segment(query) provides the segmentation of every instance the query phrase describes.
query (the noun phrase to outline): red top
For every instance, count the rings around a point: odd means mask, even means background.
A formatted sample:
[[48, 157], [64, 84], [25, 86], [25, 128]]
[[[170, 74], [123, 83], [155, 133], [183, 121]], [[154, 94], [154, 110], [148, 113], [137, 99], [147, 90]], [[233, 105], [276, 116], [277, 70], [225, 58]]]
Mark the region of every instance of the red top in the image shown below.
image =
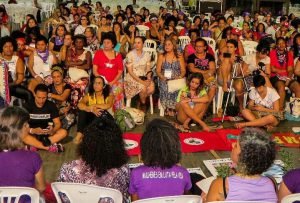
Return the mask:
[[117, 75], [119, 70], [122, 71], [123, 71], [123, 62], [121, 54], [117, 53], [116, 57], [113, 59], [108, 59], [106, 55], [104, 54], [103, 50], [98, 50], [95, 55], [93, 60], [93, 64], [98, 66], [98, 67], [97, 71], [99, 75], [104, 76], [107, 80], [109, 82], [113, 81]]
[[292, 52], [288, 52], [287, 62], [282, 66], [279, 64], [277, 57], [276, 49], [270, 51], [270, 56], [271, 62], [270, 60], [270, 65], [276, 67], [274, 68], [286, 70], [285, 72], [281, 73], [273, 73], [272, 71], [271, 76], [272, 77], [276, 75], [284, 76], [288, 76], [288, 74], [287, 67], [289, 66], [293, 66], [294, 64], [293, 58], [293, 54]]

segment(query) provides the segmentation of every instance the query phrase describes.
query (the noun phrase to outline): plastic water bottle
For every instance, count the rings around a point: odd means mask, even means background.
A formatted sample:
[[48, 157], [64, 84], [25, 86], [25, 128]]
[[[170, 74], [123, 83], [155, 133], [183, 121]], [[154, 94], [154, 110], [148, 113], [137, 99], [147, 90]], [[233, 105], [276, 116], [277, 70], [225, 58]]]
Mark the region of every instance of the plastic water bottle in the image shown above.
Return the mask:
[[124, 116], [124, 119], [127, 126], [131, 129], [134, 127], [132, 123], [128, 117], [126, 116]]

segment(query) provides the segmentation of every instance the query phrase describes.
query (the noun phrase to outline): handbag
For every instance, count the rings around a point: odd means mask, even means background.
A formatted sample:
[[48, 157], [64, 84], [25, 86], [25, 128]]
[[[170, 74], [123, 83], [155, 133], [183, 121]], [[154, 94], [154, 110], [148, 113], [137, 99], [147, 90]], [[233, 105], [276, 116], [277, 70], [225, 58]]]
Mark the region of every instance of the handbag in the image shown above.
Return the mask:
[[142, 125], [144, 122], [145, 113], [142, 111], [138, 109], [129, 107], [125, 107], [124, 110], [128, 112], [131, 116], [133, 120], [136, 125]]
[[185, 77], [183, 78], [171, 80], [169, 80], [167, 81], [168, 91], [170, 93], [172, 93], [181, 89], [186, 86], [186, 79]]
[[69, 74], [69, 76], [73, 82], [77, 82], [79, 80], [83, 78], [88, 78], [89, 76], [89, 75], [85, 70], [77, 68], [69, 68], [68, 72]]

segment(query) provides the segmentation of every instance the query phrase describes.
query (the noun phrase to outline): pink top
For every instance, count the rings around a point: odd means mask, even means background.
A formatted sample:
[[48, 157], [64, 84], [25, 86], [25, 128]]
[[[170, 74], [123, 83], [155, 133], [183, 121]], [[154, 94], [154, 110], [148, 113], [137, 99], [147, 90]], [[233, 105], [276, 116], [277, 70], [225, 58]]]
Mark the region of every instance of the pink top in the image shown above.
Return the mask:
[[103, 50], [98, 50], [100, 51], [97, 51], [94, 57], [93, 64], [98, 66], [97, 72], [102, 76], [104, 76], [107, 80], [109, 82], [113, 81], [117, 75], [119, 70], [122, 71], [123, 71], [123, 63], [121, 54], [117, 53], [114, 59], [108, 59], [106, 55], [104, 54]]
[[282, 66], [280, 65], [278, 61], [277, 56], [276, 50], [272, 50], [271, 52], [270, 50], [270, 58], [271, 60], [270, 65], [276, 67], [274, 68], [286, 70], [285, 72], [281, 73], [273, 73], [272, 71], [271, 76], [272, 77], [277, 75], [284, 76], [288, 76], [288, 75], [287, 67], [289, 66], [293, 66], [293, 54], [292, 52], [288, 52], [287, 62]]

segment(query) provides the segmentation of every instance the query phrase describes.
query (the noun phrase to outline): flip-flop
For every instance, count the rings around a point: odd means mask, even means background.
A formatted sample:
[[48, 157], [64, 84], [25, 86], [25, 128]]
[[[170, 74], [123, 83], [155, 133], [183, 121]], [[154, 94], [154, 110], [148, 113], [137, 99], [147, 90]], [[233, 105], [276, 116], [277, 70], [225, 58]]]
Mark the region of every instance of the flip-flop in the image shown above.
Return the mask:
[[233, 122], [237, 122], [245, 120], [243, 118], [239, 116], [234, 116], [236, 117], [229, 117], [229, 120]]
[[213, 130], [222, 129], [223, 129], [223, 125], [219, 124], [215, 125], [208, 125], [209, 128]]

